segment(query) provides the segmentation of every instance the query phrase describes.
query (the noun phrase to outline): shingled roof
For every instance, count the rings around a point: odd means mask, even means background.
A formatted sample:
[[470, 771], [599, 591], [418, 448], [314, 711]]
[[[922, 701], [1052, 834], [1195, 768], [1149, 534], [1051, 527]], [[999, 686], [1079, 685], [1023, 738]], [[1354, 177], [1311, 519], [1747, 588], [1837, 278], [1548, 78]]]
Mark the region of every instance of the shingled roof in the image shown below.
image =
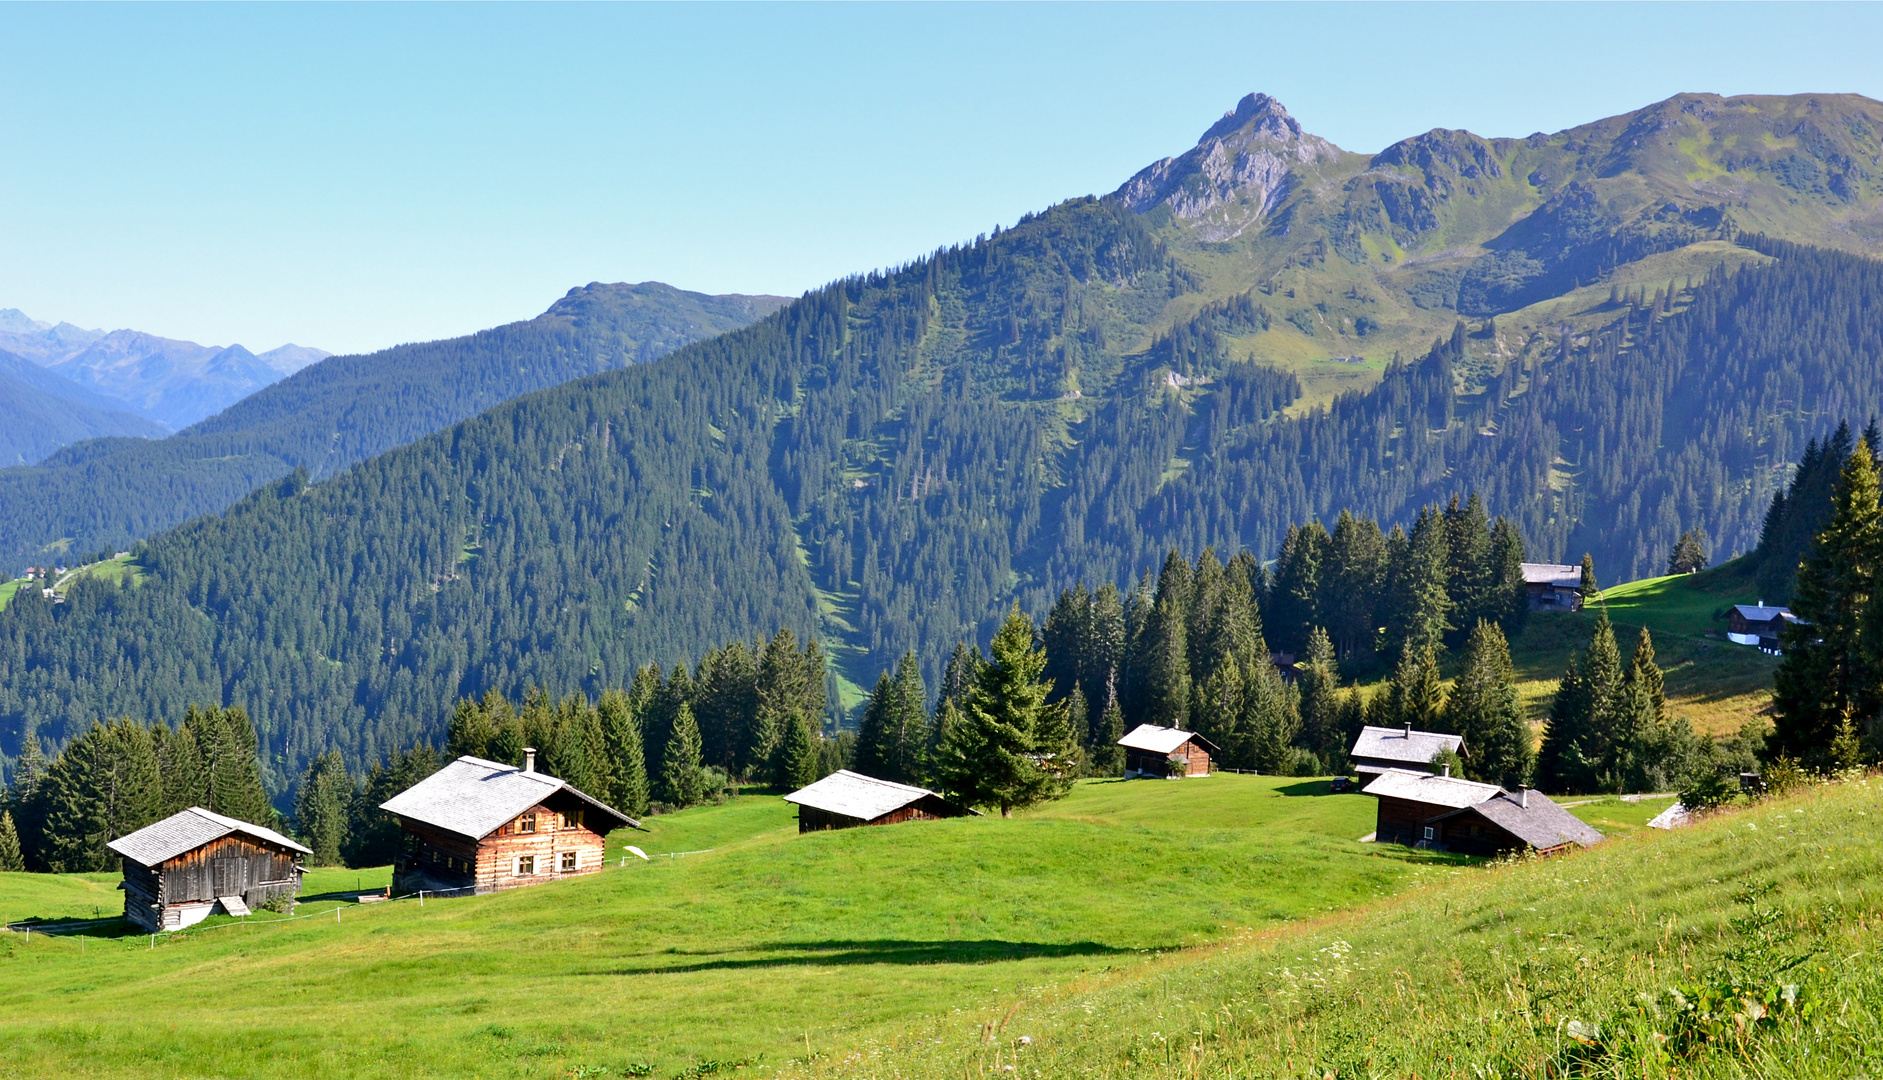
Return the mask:
[[135, 863], [148, 867], [154, 867], [212, 841], [231, 835], [239, 834], [304, 855], [312, 855], [311, 850], [273, 830], [197, 807], [192, 807], [108, 843], [107, 847]]
[[1394, 798], [1430, 805], [1458, 808], [1470, 807], [1504, 793], [1500, 787], [1454, 777], [1433, 775], [1404, 770], [1390, 769], [1382, 772], [1362, 790], [1362, 794]]
[[1547, 851], [1572, 842], [1587, 847], [1602, 841], [1603, 835], [1539, 792], [1529, 791], [1513, 794], [1501, 791], [1493, 797], [1450, 814], [1442, 815], [1442, 819], [1468, 812], [1476, 813], [1518, 839], [1540, 851]]
[[1424, 769], [1429, 767], [1433, 757], [1442, 751], [1466, 754], [1462, 736], [1414, 730], [1408, 727], [1387, 728], [1368, 725], [1363, 727], [1350, 753], [1350, 757], [1357, 759], [1375, 759], [1398, 762]]
[[618, 825], [593, 830], [605, 834], [610, 828], [625, 825], [638, 828], [640, 823], [556, 777], [467, 755], [461, 757], [379, 806], [399, 818], [425, 823], [472, 839], [481, 839], [508, 822], [560, 792], [565, 792], [605, 815], [614, 818]]
[[845, 817], [870, 821], [929, 797], [943, 798], [936, 793], [927, 789], [876, 778], [848, 770], [839, 770], [807, 786], [783, 797], [785, 801]]

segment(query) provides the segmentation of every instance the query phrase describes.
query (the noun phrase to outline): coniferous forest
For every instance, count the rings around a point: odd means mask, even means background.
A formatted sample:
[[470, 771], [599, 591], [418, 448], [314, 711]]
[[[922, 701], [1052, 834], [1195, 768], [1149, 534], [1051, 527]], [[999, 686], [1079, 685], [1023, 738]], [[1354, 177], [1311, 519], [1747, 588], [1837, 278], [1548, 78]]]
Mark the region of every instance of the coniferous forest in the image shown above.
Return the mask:
[[[16, 757], [29, 733], [51, 750], [102, 719], [126, 714], [177, 721], [192, 701], [244, 706], [257, 724], [270, 788], [280, 792], [328, 748], [357, 768], [441, 732], [455, 700], [538, 688], [597, 696], [651, 662], [672, 665], [726, 641], [784, 629], [826, 643], [837, 671], [862, 687], [909, 652], [934, 686], [956, 641], [986, 641], [1013, 600], [1040, 616], [1070, 582], [1127, 587], [1173, 549], [1277, 558], [1278, 574], [1342, 512], [1416, 531], [1419, 508], [1467, 488], [1508, 523], [1502, 543], [1550, 560], [1587, 550], [1618, 579], [1656, 572], [1681, 534], [1701, 528], [1722, 552], [1751, 548], [1787, 465], [1837, 417], [1883, 412], [1872, 370], [1883, 338], [1883, 267], [1860, 258], [1748, 238], [1776, 260], [1659, 292], [1618, 294], [1610, 323], [1485, 377], [1482, 331], [1463, 324], [1369, 389], [1302, 412], [1294, 376], [1232, 360], [1225, 341], [1270, 319], [1259, 293], [1201, 305], [1187, 322], [1143, 336], [1171, 299], [1202, 287], [1139, 217], [1111, 198], [1070, 201], [973, 244], [822, 289], [761, 322], [649, 363], [534, 393], [314, 484], [304, 470], [262, 488], [219, 518], [204, 518], [141, 543], [127, 584], [81, 581], [56, 605], [26, 590], [0, 614], [0, 747]], [[1323, 627], [1338, 657], [1358, 650], [1356, 612], [1330, 612]], [[1305, 622], [1288, 615], [1271, 632], [1278, 650], [1306, 651]], [[1286, 590], [1271, 601], [1285, 615], [1310, 599]]]

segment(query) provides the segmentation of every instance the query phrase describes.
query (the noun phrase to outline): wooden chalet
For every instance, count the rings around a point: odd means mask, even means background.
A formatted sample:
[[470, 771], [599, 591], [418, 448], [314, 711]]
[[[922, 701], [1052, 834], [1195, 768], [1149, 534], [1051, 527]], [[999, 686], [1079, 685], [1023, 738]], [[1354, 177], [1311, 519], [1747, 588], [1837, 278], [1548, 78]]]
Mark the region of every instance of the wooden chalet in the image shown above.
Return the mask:
[[1496, 856], [1530, 849], [1546, 856], [1577, 847], [1588, 847], [1604, 839], [1601, 834], [1537, 791], [1523, 789], [1514, 794], [1502, 791], [1483, 802], [1434, 817], [1429, 825], [1437, 830], [1436, 848], [1478, 856]]
[[123, 860], [124, 917], [149, 933], [182, 929], [217, 913], [242, 916], [280, 896], [294, 897], [299, 893], [303, 869], [299, 858], [312, 854], [311, 850], [270, 829], [193, 807], [107, 843]]
[[1398, 729], [1365, 725], [1348, 755], [1362, 787], [1384, 772], [1398, 770], [1437, 775], [1439, 767], [1432, 764], [1433, 758], [1443, 752], [1451, 752], [1468, 759], [1470, 754], [1461, 735], [1416, 731], [1408, 724]]
[[[1212, 762], [1211, 753], [1218, 749], [1213, 743], [1199, 735], [1178, 729], [1148, 724], [1140, 724], [1116, 742], [1125, 752], [1124, 777], [1128, 779], [1141, 777], [1178, 778], [1210, 775]], [[1180, 768], [1174, 763], [1180, 759], [1184, 763]]]
[[1575, 612], [1582, 607], [1581, 584], [1581, 569], [1580, 565], [1535, 563], [1521, 563], [1530, 610]]
[[785, 796], [784, 800], [799, 806], [799, 833], [873, 825], [884, 825], [916, 820], [930, 820], [978, 815], [978, 811], [958, 805], [927, 789], [875, 778], [848, 770], [840, 770]]
[[1361, 792], [1378, 798], [1375, 841], [1416, 847], [1439, 847], [1442, 843], [1441, 828], [1433, 820], [1451, 812], [1476, 805], [1503, 793], [1500, 787], [1450, 776], [1448, 767], [1444, 773], [1436, 775], [1397, 769], [1380, 773]]
[[1736, 604], [1729, 610], [1727, 638], [1735, 643], [1759, 647], [1763, 651], [1775, 654], [1780, 652], [1779, 630], [1786, 624], [1799, 621], [1787, 607], [1765, 605], [1761, 602], [1754, 605]]
[[543, 883], [600, 870], [604, 862], [604, 837], [616, 827], [640, 827], [638, 822], [557, 778], [535, 772], [535, 750], [526, 748], [523, 768], [464, 755], [380, 806], [399, 819], [406, 836], [406, 849], [394, 866], [394, 892], [484, 893]]

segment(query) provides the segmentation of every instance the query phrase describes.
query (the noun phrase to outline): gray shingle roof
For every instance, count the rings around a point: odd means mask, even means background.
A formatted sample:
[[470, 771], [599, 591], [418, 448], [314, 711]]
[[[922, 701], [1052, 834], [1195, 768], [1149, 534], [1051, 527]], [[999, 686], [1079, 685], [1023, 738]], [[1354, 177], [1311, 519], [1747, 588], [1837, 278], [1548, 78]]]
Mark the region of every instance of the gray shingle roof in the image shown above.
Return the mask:
[[1383, 772], [1362, 789], [1362, 794], [1396, 798], [1432, 805], [1462, 808], [1474, 806], [1503, 793], [1499, 786], [1470, 781], [1460, 778], [1441, 776], [1392, 769]]
[[783, 797], [785, 801], [839, 815], [869, 821], [931, 796], [941, 797], [927, 789], [871, 777], [848, 770], [840, 770]]
[[1581, 584], [1581, 569], [1580, 565], [1560, 564], [1530, 563], [1520, 563], [1526, 584], [1541, 584], [1569, 588], [1579, 588]]
[[[457, 759], [379, 806], [400, 818], [424, 823], [478, 840], [552, 796], [563, 790], [628, 826], [639, 827], [639, 823], [555, 777], [467, 755]], [[605, 833], [610, 830], [597, 827], [596, 832]]]
[[1119, 739], [1116, 745], [1149, 752], [1169, 754], [1182, 746], [1184, 742], [1194, 740], [1203, 746], [1214, 749], [1213, 744], [1192, 732], [1149, 724], [1141, 724]]
[[1737, 604], [1733, 607], [1741, 616], [1749, 621], [1758, 622], [1768, 622], [1781, 618], [1789, 618], [1791, 614], [1789, 607], [1752, 604]]
[[153, 867], [212, 841], [234, 834], [242, 834], [302, 854], [312, 854], [311, 850], [271, 829], [238, 820], [197, 807], [192, 807], [108, 843], [110, 849], [143, 866]]
[[1429, 765], [1434, 755], [1443, 750], [1464, 754], [1462, 736], [1412, 730], [1409, 734], [1406, 728], [1388, 728], [1365, 725], [1349, 755], [1354, 758], [1381, 759], [1424, 767]]
[[1534, 848], [1546, 850], [1573, 842], [1585, 847], [1601, 842], [1604, 836], [1540, 793], [1530, 790], [1527, 795], [1504, 792], [1468, 808]]

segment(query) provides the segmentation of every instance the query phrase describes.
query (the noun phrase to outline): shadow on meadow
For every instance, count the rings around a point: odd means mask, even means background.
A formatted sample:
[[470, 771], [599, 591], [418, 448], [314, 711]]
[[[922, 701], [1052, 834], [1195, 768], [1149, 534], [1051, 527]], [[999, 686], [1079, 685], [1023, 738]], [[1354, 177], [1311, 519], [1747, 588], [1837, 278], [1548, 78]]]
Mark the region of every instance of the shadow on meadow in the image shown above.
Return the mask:
[[1041, 943], [982, 940], [927, 941], [886, 939], [780, 942], [747, 949], [712, 951], [669, 949], [654, 956], [675, 956], [677, 963], [656, 963], [581, 974], [621, 976], [803, 966], [976, 964], [1033, 959], [1137, 954], [1142, 950], [1109, 946], [1094, 942]]

